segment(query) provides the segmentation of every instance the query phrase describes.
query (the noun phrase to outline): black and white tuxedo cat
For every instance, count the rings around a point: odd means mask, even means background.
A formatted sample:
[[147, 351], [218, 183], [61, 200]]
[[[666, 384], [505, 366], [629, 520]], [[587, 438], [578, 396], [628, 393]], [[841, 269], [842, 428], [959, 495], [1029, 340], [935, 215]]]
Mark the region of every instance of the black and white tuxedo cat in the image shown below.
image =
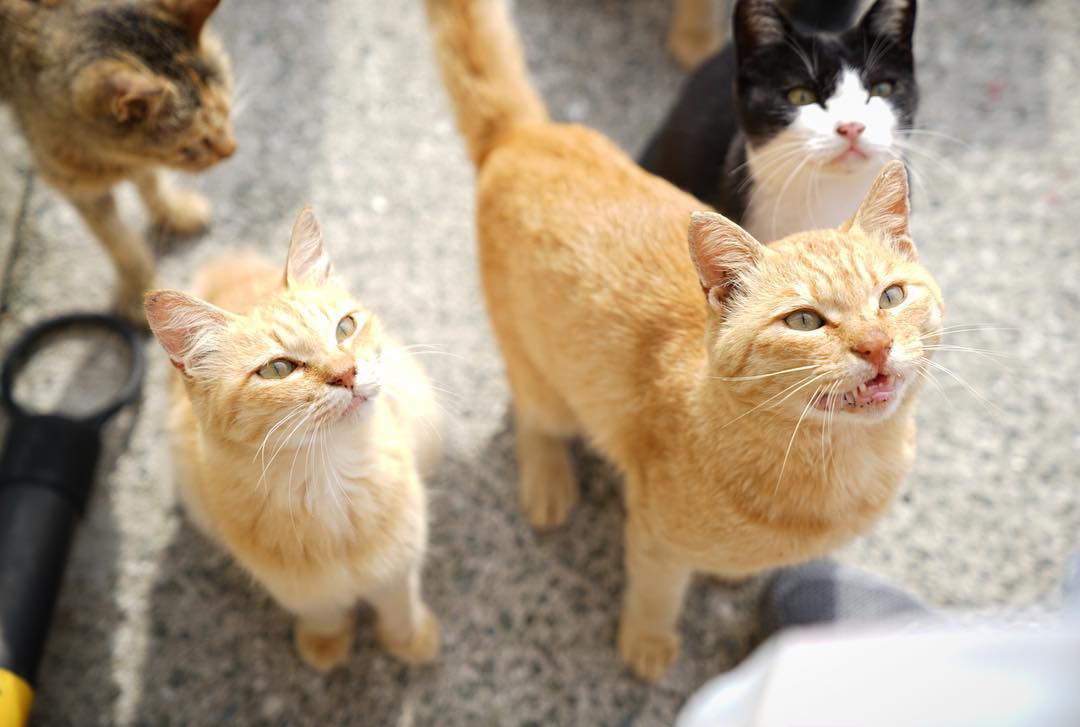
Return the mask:
[[662, 128], [653, 137], [642, 159], [642, 166], [706, 201], [761, 240], [773, 240], [801, 230], [835, 226], [851, 216], [885, 162], [900, 157], [906, 130], [912, 128], [918, 97], [912, 48], [916, 0], [878, 0], [854, 27], [847, 28], [858, 6], [857, 0], [834, 0], [827, 13], [814, 13], [820, 2], [796, 0], [790, 18], [771, 0], [737, 0], [732, 17], [732, 42], [691, 75]]

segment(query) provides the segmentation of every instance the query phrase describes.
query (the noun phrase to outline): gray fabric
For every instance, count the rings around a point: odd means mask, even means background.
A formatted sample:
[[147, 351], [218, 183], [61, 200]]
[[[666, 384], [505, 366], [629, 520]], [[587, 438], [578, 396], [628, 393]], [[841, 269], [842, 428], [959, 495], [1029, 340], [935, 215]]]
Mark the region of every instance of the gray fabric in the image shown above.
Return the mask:
[[921, 601], [898, 586], [870, 573], [844, 566], [830, 560], [820, 560], [779, 571], [771, 579], [762, 597], [760, 611], [762, 637], [766, 637], [786, 627], [846, 621], [871, 621], [895, 618], [902, 615], [916, 616], [929, 615], [929, 610]]

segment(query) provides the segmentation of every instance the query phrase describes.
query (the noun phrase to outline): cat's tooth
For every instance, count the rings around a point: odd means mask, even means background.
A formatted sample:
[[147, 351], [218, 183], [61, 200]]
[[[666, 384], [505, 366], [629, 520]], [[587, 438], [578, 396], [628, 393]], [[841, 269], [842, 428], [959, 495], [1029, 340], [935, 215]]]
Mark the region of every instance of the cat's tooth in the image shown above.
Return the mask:
[[865, 394], [867, 390], [867, 387], [864, 382], [864, 384], [860, 384], [857, 388], [858, 393], [861, 394]]

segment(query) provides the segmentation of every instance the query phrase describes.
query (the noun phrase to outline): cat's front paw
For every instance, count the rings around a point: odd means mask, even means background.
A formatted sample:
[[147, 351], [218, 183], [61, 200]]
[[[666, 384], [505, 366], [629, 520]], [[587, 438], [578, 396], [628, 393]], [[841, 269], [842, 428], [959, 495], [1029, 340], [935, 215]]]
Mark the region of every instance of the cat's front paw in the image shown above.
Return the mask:
[[203, 231], [208, 227], [211, 219], [211, 204], [203, 195], [191, 190], [181, 189], [173, 189], [169, 193], [165, 206], [154, 214], [154, 222], [169, 232], [184, 236], [193, 235]]
[[404, 637], [390, 633], [382, 627], [382, 623], [377, 624], [376, 633], [379, 642], [386, 651], [399, 660], [410, 665], [421, 665], [430, 663], [437, 657], [440, 649], [440, 625], [438, 620], [425, 604], [416, 625], [410, 634]]
[[342, 663], [350, 650], [353, 638], [353, 627], [351, 621], [341, 629], [334, 631], [319, 630], [306, 625], [302, 620], [298, 620], [294, 630], [294, 636], [297, 650], [304, 662], [314, 669], [324, 673], [328, 672]]
[[624, 620], [620, 626], [619, 641], [619, 649], [621, 656], [636, 676], [644, 681], [653, 682], [659, 681], [675, 662], [680, 649], [680, 639], [675, 632], [659, 632], [643, 630], [636, 626], [629, 624]]

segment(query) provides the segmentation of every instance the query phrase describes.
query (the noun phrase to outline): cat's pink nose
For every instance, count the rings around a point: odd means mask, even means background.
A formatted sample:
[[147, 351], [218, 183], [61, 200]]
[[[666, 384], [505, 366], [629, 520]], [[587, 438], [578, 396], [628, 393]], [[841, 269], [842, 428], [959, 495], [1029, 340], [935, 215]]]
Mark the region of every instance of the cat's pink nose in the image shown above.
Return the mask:
[[890, 353], [893, 340], [883, 329], [875, 328], [867, 332], [852, 348], [852, 352], [871, 363], [879, 373], [883, 372]]
[[355, 382], [357, 371], [356, 366], [351, 366], [333, 375], [332, 375], [328, 383], [332, 386], [338, 386], [349, 389], [353, 388]]
[[855, 142], [865, 129], [865, 125], [859, 122], [846, 122], [837, 124], [836, 131], [840, 136], [847, 138], [850, 142]]

